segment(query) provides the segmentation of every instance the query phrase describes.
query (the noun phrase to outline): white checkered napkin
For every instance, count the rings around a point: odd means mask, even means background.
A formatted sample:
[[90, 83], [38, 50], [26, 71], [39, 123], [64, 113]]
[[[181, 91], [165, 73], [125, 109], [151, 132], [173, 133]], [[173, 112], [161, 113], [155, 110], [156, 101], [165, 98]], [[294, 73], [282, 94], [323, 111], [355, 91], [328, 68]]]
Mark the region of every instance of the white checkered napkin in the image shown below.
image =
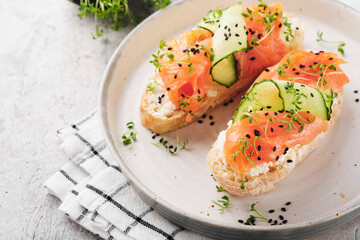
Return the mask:
[[85, 228], [105, 239], [208, 239], [204, 237], [193, 233], [175, 225], [161, 216], [139, 198], [125, 178], [108, 149], [103, 139], [98, 121], [98, 116], [96, 110], [93, 113], [77, 123], [59, 130], [58, 134], [62, 141], [61, 147], [69, 158], [70, 162], [65, 165], [44, 183], [47, 188], [49, 193], [59, 198], [62, 202], [59, 209], [64, 212], [73, 220]]

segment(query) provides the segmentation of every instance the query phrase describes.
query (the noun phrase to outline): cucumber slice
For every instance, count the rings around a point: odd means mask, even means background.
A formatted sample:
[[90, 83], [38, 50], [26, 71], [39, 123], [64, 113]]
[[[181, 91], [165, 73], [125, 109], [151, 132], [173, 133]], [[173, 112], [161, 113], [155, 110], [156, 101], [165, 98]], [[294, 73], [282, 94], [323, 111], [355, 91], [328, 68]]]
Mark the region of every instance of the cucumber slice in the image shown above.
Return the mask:
[[203, 18], [202, 21], [197, 24], [197, 27], [207, 30], [213, 33], [219, 28], [220, 19], [222, 15], [222, 11], [224, 10], [212, 10], [207, 13], [206, 17]]
[[230, 55], [224, 59], [220, 62], [213, 68], [211, 72], [213, 80], [222, 85], [228, 88], [233, 85], [235, 78], [237, 81], [237, 69], [236, 65], [237, 63], [234, 56]]
[[330, 118], [332, 111], [333, 100], [337, 97], [336, 94], [333, 93], [332, 88], [331, 90], [330, 88], [322, 92], [325, 100], [328, 111], [328, 114], [329, 118]]
[[[324, 120], [329, 120], [330, 118], [333, 95], [332, 90], [328, 90], [322, 93], [320, 90], [296, 83], [292, 83], [285, 81], [266, 79], [259, 82], [255, 83], [251, 89], [246, 94], [238, 107], [236, 112], [233, 118], [233, 122], [240, 120], [245, 113], [251, 110], [256, 111], [260, 110], [277, 111], [293, 109], [293, 101], [295, 94], [289, 90], [290, 84], [294, 84], [293, 89], [298, 92], [305, 95], [307, 97], [301, 97], [299, 101], [302, 102], [298, 105], [302, 111], [307, 111]], [[325, 101], [326, 95], [331, 96], [328, 101]]]
[[[307, 111], [319, 117], [324, 120], [329, 120], [330, 117], [328, 109], [326, 105], [326, 102], [322, 93], [318, 89], [309, 87], [298, 83], [293, 83], [293, 88], [300, 93], [304, 94], [307, 97], [301, 97], [300, 101], [303, 102], [299, 106], [301, 109], [301, 111]], [[279, 88], [281, 96], [284, 101], [284, 106], [286, 110], [293, 108], [292, 103], [294, 98], [294, 94], [288, 91], [287, 88], [291, 83], [287, 81], [280, 81], [275, 81]]]
[[246, 26], [244, 18], [242, 14], [242, 4], [237, 4], [230, 7], [224, 11], [222, 16], [220, 20], [219, 28], [215, 31], [213, 39], [214, 59], [212, 65], [213, 67], [223, 59], [235, 52], [240, 51], [246, 47], [247, 41], [247, 37], [245, 27]]
[[[213, 80], [224, 86], [229, 87], [233, 85], [238, 79], [236, 66], [236, 62], [233, 56], [234, 52], [242, 51], [243, 49], [247, 47], [247, 38], [245, 26], [245, 21], [242, 15], [242, 8], [241, 4], [236, 4], [223, 11], [222, 17], [221, 17], [219, 25], [220, 27], [215, 31], [213, 39], [213, 45], [214, 59], [212, 63], [211, 73], [213, 77]], [[233, 65], [233, 58], [235, 63]]]
[[243, 99], [238, 107], [236, 112], [233, 118], [233, 123], [241, 119], [244, 113], [251, 111], [263, 110], [274, 111], [279, 111], [284, 110], [283, 100], [280, 96], [280, 91], [277, 85], [274, 80], [266, 79], [259, 82], [256, 82], [243, 98]]

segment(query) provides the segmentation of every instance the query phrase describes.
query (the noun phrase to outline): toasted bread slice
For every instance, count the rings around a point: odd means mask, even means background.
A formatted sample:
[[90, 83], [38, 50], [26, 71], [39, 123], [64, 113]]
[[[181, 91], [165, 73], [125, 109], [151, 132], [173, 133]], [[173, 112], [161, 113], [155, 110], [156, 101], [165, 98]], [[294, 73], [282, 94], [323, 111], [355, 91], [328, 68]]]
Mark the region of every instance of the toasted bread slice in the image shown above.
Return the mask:
[[[244, 185], [244, 189], [240, 189], [241, 182], [241, 175], [233, 171], [229, 165], [225, 164], [225, 160], [221, 148], [223, 146], [218, 146], [217, 140], [213, 145], [213, 147], [209, 153], [207, 158], [208, 164], [217, 182], [226, 190], [230, 193], [239, 196], [250, 196], [262, 194], [272, 190], [275, 188], [274, 184], [287, 176], [292, 171], [296, 164], [300, 162], [311, 152], [318, 147], [321, 141], [329, 130], [327, 131], [320, 134], [312, 140], [309, 144], [303, 145], [297, 145], [289, 149], [286, 154], [281, 157], [276, 163], [269, 167], [267, 172], [261, 173], [257, 176], [243, 175], [243, 178], [248, 178], [248, 181]], [[341, 111], [343, 102], [343, 91], [337, 95], [339, 96], [332, 106], [332, 111], [331, 118], [329, 122], [329, 129], [333, 126]], [[290, 163], [286, 162], [289, 159], [294, 160]]]
[[[199, 118], [205, 113], [209, 112], [217, 106], [227, 102], [241, 92], [248, 88], [258, 76], [252, 76], [247, 79], [241, 79], [229, 88], [223, 86], [215, 83], [210, 86], [206, 86], [206, 95], [199, 110], [195, 113], [193, 117], [189, 118], [189, 114], [182, 111], [179, 107], [174, 105], [169, 99], [168, 93], [163, 87], [156, 85], [154, 90], [145, 92], [142, 98], [140, 109], [141, 119], [143, 126], [156, 133], [160, 134], [178, 129], [187, 125]], [[300, 47], [302, 43], [304, 35], [305, 25], [289, 15], [289, 22], [293, 23], [292, 27], [294, 28], [294, 38], [287, 42], [283, 33], [281, 37], [283, 41], [289, 49], [289, 51]], [[157, 83], [162, 83], [161, 79], [157, 74], [149, 82], [156, 80]], [[162, 96], [160, 103], [158, 99]]]

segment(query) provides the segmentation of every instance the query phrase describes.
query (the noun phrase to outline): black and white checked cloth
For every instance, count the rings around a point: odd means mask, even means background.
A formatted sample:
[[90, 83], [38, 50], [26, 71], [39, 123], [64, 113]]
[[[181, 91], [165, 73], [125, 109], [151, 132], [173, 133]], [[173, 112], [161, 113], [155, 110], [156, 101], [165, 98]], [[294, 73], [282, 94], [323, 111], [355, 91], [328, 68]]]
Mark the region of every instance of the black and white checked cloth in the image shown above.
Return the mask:
[[207, 238], [193, 233], [175, 225], [161, 216], [139, 198], [125, 178], [107, 147], [102, 136], [98, 120], [98, 115], [95, 111], [77, 123], [62, 129], [57, 132], [62, 141], [61, 146], [70, 161], [46, 181], [45, 185], [50, 193], [62, 201], [59, 209], [67, 214], [71, 219], [87, 229], [105, 239], [203, 239]]

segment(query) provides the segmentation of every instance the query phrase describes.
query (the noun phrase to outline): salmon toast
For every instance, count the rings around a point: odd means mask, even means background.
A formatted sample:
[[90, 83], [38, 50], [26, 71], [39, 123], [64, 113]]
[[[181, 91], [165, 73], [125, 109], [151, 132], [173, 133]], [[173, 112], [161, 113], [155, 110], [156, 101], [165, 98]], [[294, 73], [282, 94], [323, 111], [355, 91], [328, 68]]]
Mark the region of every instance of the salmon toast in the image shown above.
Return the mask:
[[161, 41], [160, 48], [151, 61], [155, 67], [155, 74], [150, 80], [142, 99], [140, 109], [142, 124], [150, 130], [160, 134], [178, 129], [194, 121], [217, 106], [227, 102], [241, 92], [248, 88], [264, 69], [275, 64], [283, 58], [288, 52], [301, 46], [304, 33], [304, 24], [285, 12], [281, 3], [276, 3], [268, 5], [261, 3], [257, 5], [252, 5], [243, 8], [240, 3], [223, 10], [210, 11], [206, 17], [198, 24], [197, 28], [183, 33], [178, 40], [172, 38], [166, 43]]
[[208, 155], [208, 164], [219, 184], [226, 190], [235, 195], [243, 196], [256, 195], [270, 191], [274, 189], [274, 184], [288, 175], [290, 171], [312, 151], [317, 147], [328, 131], [333, 125], [341, 111], [343, 99], [343, 86], [350, 81], [339, 65], [346, 62], [333, 53], [317, 52], [307, 52], [303, 50], [294, 50], [286, 55], [278, 64], [266, 69], [256, 80], [241, 101], [233, 118], [229, 123], [229, 128], [221, 132]]

